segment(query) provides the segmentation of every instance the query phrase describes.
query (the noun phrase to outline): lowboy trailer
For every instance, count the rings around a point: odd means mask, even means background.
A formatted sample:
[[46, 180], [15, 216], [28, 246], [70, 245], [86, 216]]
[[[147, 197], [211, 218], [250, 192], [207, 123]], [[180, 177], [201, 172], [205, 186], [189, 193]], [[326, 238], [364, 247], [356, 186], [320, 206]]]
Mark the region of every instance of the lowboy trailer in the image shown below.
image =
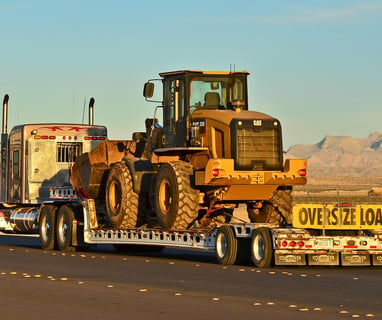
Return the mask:
[[[41, 246], [45, 250], [58, 249], [66, 252], [85, 245], [100, 244], [113, 244], [117, 250], [138, 246], [156, 252], [166, 247], [174, 247], [215, 251], [218, 263], [226, 265], [252, 263], [257, 267], [269, 267], [273, 265], [382, 265], [382, 205], [361, 204], [344, 208], [339, 204], [299, 204], [292, 206], [292, 186], [306, 184], [306, 159], [282, 160], [281, 126], [278, 120], [265, 114], [248, 110], [246, 83], [247, 72], [220, 72], [180, 71], [161, 74], [163, 85], [163, 128], [157, 124], [156, 117], [146, 120], [146, 132], [135, 132], [132, 140], [108, 140], [106, 127], [93, 124], [93, 98], [89, 105], [89, 125], [56, 123], [26, 124], [14, 127], [8, 136], [7, 129], [8, 94], [3, 99], [3, 127], [1, 141], [1, 183], [0, 232], [39, 233]], [[154, 88], [152, 81], [145, 84], [144, 94], [147, 100], [152, 96]], [[238, 219], [235, 213], [239, 206], [246, 208], [248, 219]]]

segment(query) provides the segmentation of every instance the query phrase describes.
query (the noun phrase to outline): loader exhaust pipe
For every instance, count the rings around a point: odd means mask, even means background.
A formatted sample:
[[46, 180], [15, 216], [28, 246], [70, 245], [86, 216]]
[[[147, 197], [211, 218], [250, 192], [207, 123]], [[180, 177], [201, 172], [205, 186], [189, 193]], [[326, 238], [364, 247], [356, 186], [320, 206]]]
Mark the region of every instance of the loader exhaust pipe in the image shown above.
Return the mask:
[[8, 136], [7, 132], [8, 112], [8, 106], [9, 94], [5, 94], [3, 101], [3, 114], [2, 123], [1, 146], [1, 166], [0, 171], [1, 169], [0, 180], [0, 201], [5, 203], [7, 198], [7, 173], [8, 151]]
[[95, 100], [92, 96], [89, 102], [89, 125], [94, 125], [94, 106]]

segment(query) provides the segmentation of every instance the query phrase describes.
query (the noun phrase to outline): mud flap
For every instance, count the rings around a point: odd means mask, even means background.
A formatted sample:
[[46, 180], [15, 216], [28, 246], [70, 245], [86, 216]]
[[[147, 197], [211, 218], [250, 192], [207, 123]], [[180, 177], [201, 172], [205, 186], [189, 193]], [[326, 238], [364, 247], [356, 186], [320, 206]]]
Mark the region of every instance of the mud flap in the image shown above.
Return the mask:
[[280, 252], [276, 250], [275, 255], [275, 265], [306, 265], [306, 256], [304, 253], [298, 254], [300, 253], [280, 253]]
[[382, 266], [382, 254], [373, 254], [372, 257], [372, 262], [373, 266]]
[[363, 266], [365, 265], [370, 266], [371, 264], [370, 254], [368, 253], [363, 253], [360, 252], [356, 253], [342, 253], [341, 256], [341, 262], [342, 266]]
[[310, 266], [319, 265], [324, 265], [337, 266], [340, 264], [339, 259], [339, 254], [337, 253], [323, 253], [317, 254], [311, 253], [313, 254], [308, 254], [308, 263]]

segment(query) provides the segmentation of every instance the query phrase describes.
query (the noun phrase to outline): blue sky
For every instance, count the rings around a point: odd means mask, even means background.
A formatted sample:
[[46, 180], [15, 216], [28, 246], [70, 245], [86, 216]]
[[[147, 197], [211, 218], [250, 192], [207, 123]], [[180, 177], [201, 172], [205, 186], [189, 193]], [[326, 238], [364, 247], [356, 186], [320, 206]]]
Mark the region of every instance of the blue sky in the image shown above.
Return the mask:
[[84, 100], [95, 98], [95, 123], [108, 125], [110, 139], [130, 139], [133, 131], [144, 131], [144, 118], [153, 116], [155, 104], [145, 102], [142, 96], [143, 83], [148, 79], [157, 78], [159, 72], [184, 69], [229, 70], [230, 65], [235, 65], [236, 70], [249, 70], [249, 108], [275, 116], [283, 123], [284, 149], [294, 144], [311, 144], [319, 142], [325, 135], [347, 135], [359, 138], [367, 137], [370, 132], [382, 132], [382, 1], [330, 0], [315, 1], [197, 0], [192, 1], [154, 0], [139, 1], [57, 0], [0, 0], [0, 95], [9, 94], [9, 128], [19, 123], [36, 122], [82, 122]]

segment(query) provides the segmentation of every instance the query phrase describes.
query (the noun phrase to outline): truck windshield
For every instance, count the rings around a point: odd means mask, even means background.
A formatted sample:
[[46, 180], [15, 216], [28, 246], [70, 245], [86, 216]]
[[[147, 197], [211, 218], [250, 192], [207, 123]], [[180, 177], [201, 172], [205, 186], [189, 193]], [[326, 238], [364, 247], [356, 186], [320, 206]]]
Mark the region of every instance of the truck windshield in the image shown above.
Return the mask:
[[245, 105], [244, 101], [245, 97], [244, 91], [245, 89], [242, 79], [238, 78], [220, 77], [195, 77], [190, 84], [190, 95], [189, 99], [190, 111], [191, 115], [196, 109], [230, 109], [232, 110], [237, 107], [241, 107]]

